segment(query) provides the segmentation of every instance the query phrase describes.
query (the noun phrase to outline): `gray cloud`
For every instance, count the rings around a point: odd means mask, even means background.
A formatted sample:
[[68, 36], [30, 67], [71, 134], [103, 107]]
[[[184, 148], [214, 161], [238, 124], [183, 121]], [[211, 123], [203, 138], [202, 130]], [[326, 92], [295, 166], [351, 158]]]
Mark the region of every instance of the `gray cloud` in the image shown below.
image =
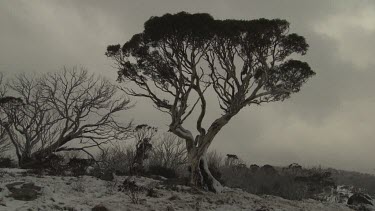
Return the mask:
[[[190, 12], [207, 12], [220, 19], [284, 18], [291, 22], [291, 31], [304, 35], [310, 45], [310, 50], [304, 58], [318, 74], [300, 92], [284, 102], [246, 108], [226, 127], [219, 134], [212, 147], [223, 153], [237, 153], [245, 160], [252, 163], [285, 165], [295, 161], [309, 166], [320, 165], [371, 172], [373, 168], [375, 141], [372, 127], [375, 123], [373, 109], [375, 102], [373, 77], [375, 73], [372, 68], [374, 61], [375, 9], [373, 1], [305, 1], [293, 0], [279, 1], [247, 0], [229, 1], [174, 1], [170, 0], [146, 1], [17, 1], [0, 1], [0, 71], [11, 75], [16, 72], [25, 71], [43, 72], [56, 70], [63, 65], [81, 65], [115, 80], [116, 72], [111, 66], [112, 62], [103, 55], [108, 44], [123, 43], [136, 33], [142, 31], [143, 23], [150, 17], [184, 10]], [[164, 128], [168, 123], [168, 117], [154, 109], [150, 102], [140, 99], [134, 99], [139, 103], [130, 114], [124, 114], [124, 118], [133, 118], [138, 122], [145, 122]], [[211, 120], [220, 113], [214, 105], [208, 116]], [[210, 98], [211, 103], [216, 104], [216, 98]]]

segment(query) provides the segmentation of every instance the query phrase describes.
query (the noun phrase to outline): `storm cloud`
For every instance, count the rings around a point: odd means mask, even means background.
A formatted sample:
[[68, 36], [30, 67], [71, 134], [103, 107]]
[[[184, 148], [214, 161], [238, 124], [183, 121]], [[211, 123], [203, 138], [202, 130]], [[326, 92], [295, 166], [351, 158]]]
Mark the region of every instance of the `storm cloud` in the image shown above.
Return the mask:
[[[19, 72], [41, 72], [56, 71], [64, 65], [68, 66], [79, 65], [87, 67], [91, 71], [116, 80], [116, 70], [112, 67], [113, 63], [104, 56], [107, 45], [127, 42], [133, 34], [142, 32], [144, 22], [154, 16], [185, 11], [192, 13], [201, 12], [209, 13], [216, 19], [243, 19], [274, 18], [287, 19], [291, 24], [291, 31], [304, 36], [311, 47], [303, 60], [307, 61], [317, 74], [296, 94], [286, 101], [246, 108], [221, 131], [211, 147], [224, 154], [228, 153], [236, 154], [249, 163], [284, 165], [295, 162], [308, 166], [318, 165], [374, 173], [375, 126], [375, 82], [374, 58], [375, 52], [375, 5], [373, 1], [302, 1], [298, 0], [270, 1], [259, 0], [255, 1], [242, 0], [232, 1], [219, 0], [191, 1], [161, 0], [147, 1], [143, 0], [131, 1], [91, 1], [87, 0], [75, 1], [43, 1], [37, 0], [25, 1], [2, 0], [0, 4], [0, 71], [10, 76]], [[154, 109], [151, 104], [141, 99], [132, 99], [138, 103], [130, 114], [123, 114], [126, 120], [133, 118], [138, 122], [146, 123], [165, 128], [168, 123], [168, 117]], [[221, 115], [213, 106], [209, 118]]]

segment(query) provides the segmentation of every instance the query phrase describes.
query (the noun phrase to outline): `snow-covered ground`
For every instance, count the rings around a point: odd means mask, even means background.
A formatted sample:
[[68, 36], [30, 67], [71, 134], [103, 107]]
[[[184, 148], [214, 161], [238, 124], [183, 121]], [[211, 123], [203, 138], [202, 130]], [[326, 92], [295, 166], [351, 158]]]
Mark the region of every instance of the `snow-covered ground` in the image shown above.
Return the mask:
[[[38, 176], [22, 175], [23, 170], [11, 169], [0, 169], [0, 211], [25, 210], [44, 210], [48, 211], [57, 210], [90, 210], [97, 205], [103, 205], [111, 211], [154, 210], [154, 211], [191, 210], [209, 210], [230, 211], [234, 210], [269, 211], [339, 211], [352, 210], [343, 204], [331, 203], [324, 203], [312, 200], [298, 201], [292, 201], [272, 196], [266, 196], [262, 197], [245, 192], [239, 189], [235, 189], [225, 188], [223, 194], [204, 193], [197, 191], [193, 191], [190, 187], [178, 186], [172, 190], [165, 188], [161, 181], [143, 177], [133, 178], [139, 186], [152, 188], [156, 191], [157, 197], [152, 197], [146, 196], [146, 191], [138, 194], [139, 200], [139, 204], [134, 204], [127, 193], [118, 191], [118, 186], [124, 181], [125, 177], [115, 177], [114, 181], [110, 182], [87, 176], [78, 177]], [[5, 185], [16, 182], [31, 182], [38, 186], [42, 187], [41, 194], [38, 198], [32, 201], [19, 201], [7, 196], [11, 193]]]

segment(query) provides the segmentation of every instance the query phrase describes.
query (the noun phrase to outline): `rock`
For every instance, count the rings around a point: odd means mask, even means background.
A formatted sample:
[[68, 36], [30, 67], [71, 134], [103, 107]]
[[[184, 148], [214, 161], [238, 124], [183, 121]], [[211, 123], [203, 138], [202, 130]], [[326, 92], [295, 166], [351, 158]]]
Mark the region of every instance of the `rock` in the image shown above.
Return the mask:
[[348, 200], [347, 204], [350, 205], [366, 204], [373, 205], [371, 197], [366, 194], [360, 193], [356, 193], [352, 195]]
[[[40, 193], [40, 192], [42, 188], [38, 186], [35, 186], [34, 183], [29, 183], [17, 182], [13, 182], [15, 183], [7, 184], [6, 186], [11, 193], [8, 197], [11, 197], [17, 200], [27, 201], [31, 201], [36, 199]], [[22, 186], [20, 187], [15, 187], [20, 185], [22, 184]]]
[[18, 186], [25, 183], [23, 182], [14, 182], [12, 183], [6, 185], [6, 186], [9, 191], [10, 191], [16, 187], [14, 186]]
[[95, 211], [108, 211], [110, 210], [103, 205], [97, 205], [90, 210]]
[[38, 195], [38, 192], [34, 190], [30, 189], [14, 189], [10, 195], [7, 197], [11, 197], [17, 200], [26, 201], [31, 201], [36, 199]]
[[21, 188], [24, 189], [32, 189], [37, 191], [41, 191], [42, 188], [38, 186], [34, 186], [36, 185], [33, 183], [26, 183], [22, 185]]

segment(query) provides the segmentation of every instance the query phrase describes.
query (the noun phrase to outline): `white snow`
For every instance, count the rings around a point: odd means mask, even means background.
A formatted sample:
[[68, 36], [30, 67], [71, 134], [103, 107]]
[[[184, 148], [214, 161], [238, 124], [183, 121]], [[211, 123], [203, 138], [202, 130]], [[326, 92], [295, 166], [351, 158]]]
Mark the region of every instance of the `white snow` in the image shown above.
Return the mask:
[[[332, 203], [324, 203], [312, 200], [298, 201], [292, 201], [283, 199], [278, 197], [268, 196], [263, 197], [247, 193], [239, 189], [233, 189], [224, 187], [221, 194], [207, 193], [202, 194], [198, 193], [193, 193], [191, 188], [178, 185], [175, 191], [164, 189], [161, 181], [142, 177], [132, 177], [137, 184], [144, 187], [153, 187], [160, 196], [157, 198], [147, 197], [145, 192], [139, 195], [140, 200], [140, 204], [133, 204], [127, 194], [118, 191], [118, 187], [126, 177], [116, 177], [113, 182], [103, 181], [90, 176], [76, 177], [45, 176], [39, 177], [33, 175], [29, 176], [22, 175], [23, 170], [9, 169], [0, 169], [0, 189], [0, 211], [27, 210], [46, 210], [50, 211], [57, 210], [84, 210], [82, 211], [90, 210], [96, 205], [102, 204], [112, 211], [125, 211], [129, 210], [150, 211], [167, 210], [167, 207], [173, 207], [174, 210], [217, 210], [221, 211], [244, 210], [254, 211], [259, 210], [286, 211], [341, 211], [352, 210], [342, 204]], [[32, 182], [36, 185], [42, 187], [42, 195], [33, 201], [19, 201], [6, 196], [10, 193], [4, 185], [19, 181]]]

